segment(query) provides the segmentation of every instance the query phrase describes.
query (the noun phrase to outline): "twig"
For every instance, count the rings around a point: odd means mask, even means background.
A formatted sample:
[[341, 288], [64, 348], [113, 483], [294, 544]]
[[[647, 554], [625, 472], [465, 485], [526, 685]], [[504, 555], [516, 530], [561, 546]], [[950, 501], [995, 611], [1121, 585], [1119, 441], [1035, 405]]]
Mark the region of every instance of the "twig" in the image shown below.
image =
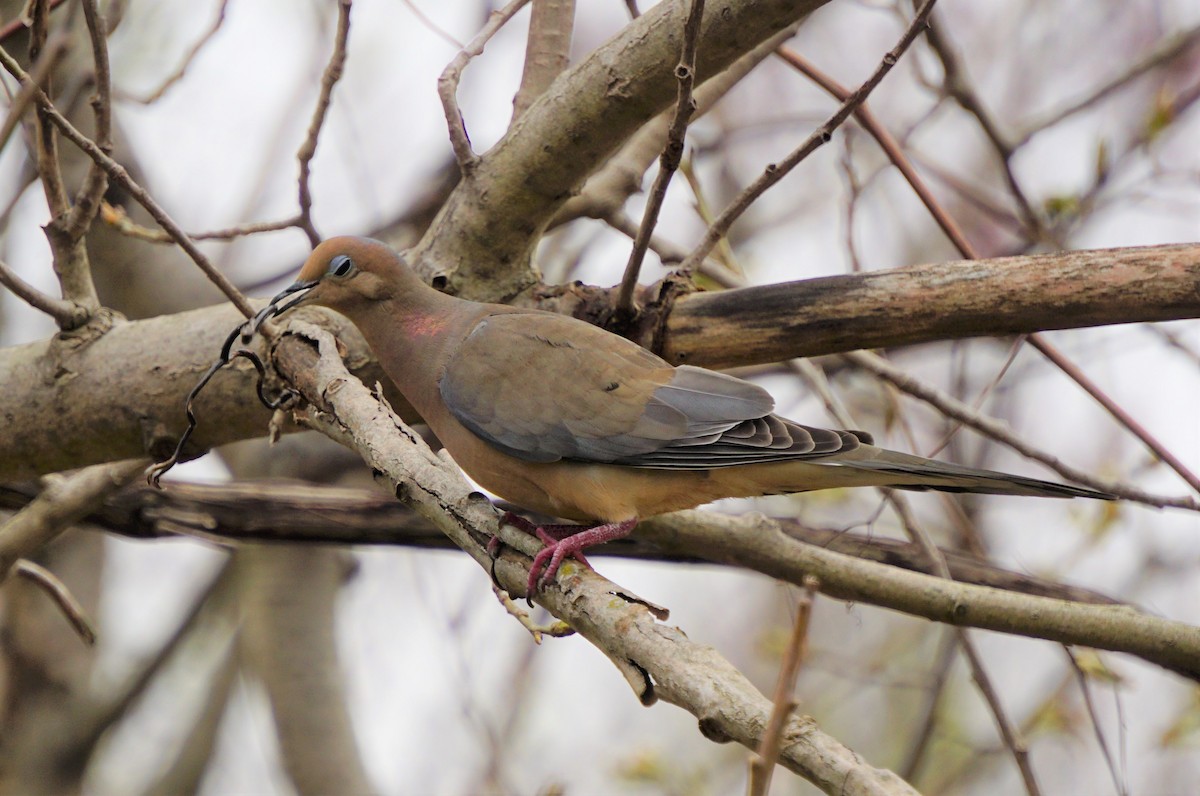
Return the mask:
[[[1099, 388], [1087, 375], [1038, 334], [1031, 334], [1027, 341], [1089, 394], [1160, 459], [1174, 470], [1196, 491], [1200, 493], [1200, 479], [1128, 413]], [[856, 117], [877, 142], [910, 185], [950, 240], [966, 259], [978, 259], [979, 255], [912, 168], [899, 145], [864, 105], [856, 113]], [[781, 57], [834, 96], [845, 99], [847, 91], [830, 78], [822, 74], [800, 56], [780, 48]], [[949, 59], [948, 78], [962, 81], [956, 70], [957, 65], [946, 43], [941, 41], [943, 60]], [[1168, 49], [1168, 54], [1183, 50], [1183, 45]], [[1183, 43], [1190, 43], [1192, 37], [1187, 37]], [[976, 109], [983, 112], [977, 102]]]
[[60, 58], [69, 50], [70, 37], [66, 34], [58, 33], [49, 38], [40, 56], [30, 71], [31, 84], [22, 86], [9, 104], [8, 113], [0, 130], [0, 148], [4, 147], [33, 99], [33, 88], [43, 86]]
[[[1009, 719], [974, 644], [971, 634], [966, 628], [956, 626], [955, 631], [976, 685], [988, 706], [1005, 746], [1013, 757], [1029, 796], [1039, 796], [1040, 790], [1029, 762], [1026, 745]], [[953, 583], [953, 578], [945, 558], [921, 526], [917, 523], [906, 499], [895, 490], [881, 489], [885, 500], [895, 512], [911, 541], [920, 547], [935, 576]], [[844, 427], [854, 428], [859, 426], [832, 393], [823, 371], [810, 362], [804, 360], [796, 366], [809, 380], [826, 404], [827, 408]]]
[[1064, 646], [1064, 651], [1076, 676], [1083, 700], [1103, 758], [1109, 770], [1115, 790], [1119, 796], [1128, 796], [1129, 790], [1124, 778], [1118, 768], [1105, 738], [1091, 693], [1089, 685], [1089, 675], [1082, 666], [1075, 652], [1069, 646]]
[[939, 716], [939, 707], [949, 679], [951, 665], [957, 652], [958, 635], [948, 630], [943, 633], [942, 641], [932, 669], [934, 679], [932, 692], [924, 706], [924, 714], [920, 723], [920, 729], [915, 733], [913, 743], [906, 755], [904, 764], [899, 769], [898, 774], [907, 781], [914, 781], [932, 741]]
[[965, 78], [962, 67], [940, 24], [931, 24], [926, 40], [942, 64], [945, 78], [944, 87], [947, 94], [976, 119], [981, 129], [991, 144], [998, 158], [1010, 192], [1017, 205], [1018, 211], [1027, 233], [1036, 240], [1046, 236], [1046, 229], [1023, 190], [1012, 167], [1014, 147], [1004, 139], [991, 116]]
[[87, 321], [88, 311], [74, 302], [54, 297], [44, 293], [18, 276], [6, 263], [0, 260], [0, 283], [6, 287], [29, 305], [51, 316], [61, 328], [75, 328]]
[[[61, 217], [69, 211], [69, 200], [61, 172], [57, 151], [56, 135], [46, 116], [44, 103], [39, 103], [34, 119], [34, 145], [36, 156], [36, 168], [52, 219]], [[29, 50], [30, 60], [34, 63], [40, 60], [42, 47], [47, 44], [48, 18], [48, 8], [43, 0], [34, 0], [29, 7], [31, 16]], [[47, 75], [47, 89], [44, 93], [35, 83], [29, 82], [34, 98], [38, 98], [39, 92], [46, 94], [51, 91], [51, 83]], [[17, 78], [24, 85], [27, 81]]]
[[0, 525], [0, 582], [6, 577], [14, 563], [21, 558], [26, 558], [49, 542], [75, 521], [97, 509], [102, 503], [105, 497], [127, 483], [146, 466], [144, 459], [89, 466], [69, 475], [53, 477], [40, 496]]
[[[0, 28], [0, 43], [7, 41], [10, 37], [21, 31], [28, 29], [29, 25], [25, 16], [23, 13], [1, 27]], [[49, 6], [49, 10], [52, 11], [67, 1], [65, 0], [50, 0]]]
[[[103, 202], [101, 206], [100, 219], [122, 234], [145, 242], [165, 244], [174, 243], [175, 239], [168, 233], [160, 229], [152, 229], [138, 224], [131, 219], [121, 207]], [[280, 231], [297, 227], [300, 221], [299, 215], [278, 221], [249, 223], [228, 228], [195, 233], [187, 233], [189, 238], [194, 241], [211, 240], [229, 240], [245, 236], [267, 232]]]
[[1175, 59], [1200, 42], [1200, 26], [1196, 26], [1164, 40], [1156, 47], [1121, 73], [1090, 92], [1087, 96], [1032, 123], [1013, 142], [1014, 148], [1019, 148], [1040, 132], [1058, 124], [1078, 113], [1094, 106], [1096, 102], [1119, 90], [1146, 73]]
[[947, 416], [964, 424], [1030, 458], [1041, 462], [1069, 480], [1117, 495], [1123, 499], [1144, 503], [1158, 508], [1171, 507], [1200, 511], [1200, 503], [1192, 498], [1171, 498], [1145, 492], [1114, 481], [1099, 479], [1088, 473], [1065, 464], [1056, 457], [1022, 441], [1002, 422], [981, 414], [968, 405], [938, 389], [913, 378], [879, 356], [862, 351], [840, 355], [845, 359], [885, 380], [904, 392], [933, 406]]
[[513, 101], [513, 121], [521, 117], [525, 111], [546, 89], [560, 73], [566, 69], [568, 63], [575, 17], [575, 0], [532, 0], [532, 6], [527, 44], [521, 82]]
[[623, 275], [615, 306], [618, 315], [630, 315], [635, 309], [634, 294], [641, 266], [672, 178], [682, 159], [688, 124], [697, 107], [691, 92], [694, 86], [698, 35], [704, 8], [704, 0], [690, 0], [688, 13], [684, 21], [682, 51], [675, 71], [678, 87], [675, 109], [667, 134], [667, 139], [659, 161], [659, 169], [648, 197], [641, 224]]
[[1120, 406], [1072, 362], [1053, 346], [1038, 335], [1029, 335], [1030, 344], [1097, 401], [1119, 422], [1138, 438], [1147, 448], [1172, 469], [1195, 490], [1200, 494], [1200, 478], [1164, 446], [1130, 414]]
[[890, 71], [904, 53], [927, 26], [926, 22], [936, 0], [925, 0], [896, 46], [884, 56], [874, 73], [839, 107], [837, 111], [800, 146], [779, 163], [769, 165], [762, 175], [737, 196], [709, 228], [704, 238], [683, 263], [683, 268], [695, 267], [727, 232], [732, 225], [759, 196], [777, 183], [809, 155], [831, 139], [833, 133], [869, 95]]
[[312, 198], [309, 184], [311, 163], [315, 154], [320, 133], [330, 105], [333, 89], [343, 74], [349, 30], [352, 0], [338, 0], [338, 18], [334, 50], [322, 75], [319, 95], [306, 137], [297, 154], [299, 164], [298, 199], [300, 211], [296, 224], [307, 236], [313, 248], [321, 241], [311, 217]]
[[464, 176], [470, 175], [478, 160], [472, 149], [460, 108], [457, 102], [457, 91], [462, 73], [469, 61], [482, 53], [487, 43], [508, 20], [527, 4], [530, 0], [512, 0], [506, 6], [491, 13], [487, 22], [473, 40], [454, 57], [441, 74], [438, 81], [438, 90], [447, 124], [450, 141], [455, 157]]
[[796, 573], [811, 574], [820, 580], [822, 593], [835, 599], [875, 605], [948, 624], [975, 627], [1060, 642], [1130, 653], [1194, 680], [1200, 680], [1200, 628], [1123, 606], [1104, 606], [1024, 594], [959, 582], [867, 561], [815, 545], [799, 543], [779, 523], [757, 515], [729, 516], [712, 512], [688, 511], [649, 518], [638, 526], [638, 535], [672, 553], [686, 552], [705, 559], [750, 568], [769, 576], [794, 582]]
[[[48, 96], [40, 89], [35, 89], [34, 97], [44, 111], [46, 118], [58, 128], [64, 136], [102, 167], [113, 182], [123, 187], [174, 239], [204, 273], [246, 317], [253, 317], [255, 310], [237, 288], [215, 267], [164, 209], [129, 175], [128, 171], [70, 123], [53, 105]], [[0, 64], [23, 85], [30, 84], [29, 77], [13, 57], [0, 47]]]
[[[973, 249], [962, 231], [936, 200], [927, 186], [917, 173], [904, 153], [902, 147], [872, 112], [864, 101], [854, 112], [854, 117], [873, 138], [906, 180], [952, 243], [966, 256], [974, 258], [966, 253]], [[844, 103], [851, 98], [851, 91], [818, 69], [800, 54], [782, 46], [776, 51], [780, 58], [809, 78], [828, 93]]]
[[[97, 7], [96, 0], [81, 0], [93, 54], [95, 93], [91, 99], [95, 130], [93, 139], [104, 154], [112, 154], [112, 134], [111, 74], [108, 55], [106, 22]], [[107, 174], [99, 164], [93, 162], [83, 183], [75, 196], [74, 206], [62, 224], [64, 231], [72, 243], [79, 241], [87, 232], [97, 213], [108, 184]], [[83, 271], [75, 279], [85, 279], [91, 284], [90, 267], [86, 255], [71, 259], [73, 267]]]
[[455, 48], [459, 50], [463, 49], [463, 44], [459, 41], [447, 31], [436, 24], [425, 14], [421, 10], [412, 0], [402, 0], [402, 2], [417, 18], [424, 26]]
[[229, 0], [220, 0], [217, 15], [209, 29], [197, 40], [189, 50], [176, 70], [161, 83], [158, 88], [146, 96], [139, 98], [131, 98], [136, 102], [143, 105], [153, 104], [163, 97], [171, 88], [184, 78], [188, 69], [200, 52], [219, 31], [224, 24]]
[[27, 559], [19, 559], [15, 564], [15, 573], [42, 589], [55, 603], [76, 632], [88, 646], [94, 646], [97, 636], [93, 625], [84, 608], [60, 579], [47, 569]]
[[814, 600], [819, 588], [819, 583], [816, 578], [805, 578], [805, 590], [797, 602], [795, 620], [792, 633], [781, 664], [773, 699], [773, 707], [757, 751], [750, 764], [748, 796], [763, 796], [767, 794], [774, 769], [778, 761], [784, 728], [787, 720], [795, 705], [792, 697], [800, 667], [807, 655], [809, 624]]

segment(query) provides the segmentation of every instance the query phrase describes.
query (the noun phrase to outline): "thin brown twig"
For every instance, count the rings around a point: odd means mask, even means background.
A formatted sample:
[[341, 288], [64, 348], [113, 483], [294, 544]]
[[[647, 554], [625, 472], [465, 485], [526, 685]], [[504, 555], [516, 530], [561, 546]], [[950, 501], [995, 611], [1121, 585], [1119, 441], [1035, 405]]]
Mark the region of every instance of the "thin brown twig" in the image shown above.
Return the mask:
[[[873, 113], [864, 101], [853, 113], [856, 119], [875, 140], [892, 163], [906, 180], [952, 243], [967, 257], [972, 247], [959, 227], [940, 205], [905, 155], [899, 143]], [[849, 101], [852, 91], [821, 71], [801, 55], [784, 46], [776, 51], [780, 58], [814, 82], [832, 96], [843, 102]]]
[[225, 21], [229, 0], [220, 0], [218, 11], [216, 17], [211, 25], [191, 47], [176, 70], [170, 75], [153, 91], [149, 94], [139, 98], [129, 98], [136, 102], [143, 105], [153, 104], [163, 97], [169, 90], [183, 79], [191, 65], [202, 50], [220, 30]]
[[757, 751], [750, 763], [747, 796], [765, 796], [769, 789], [772, 776], [780, 754], [786, 722], [795, 706], [793, 696], [800, 667], [807, 656], [809, 627], [814, 599], [819, 590], [819, 581], [814, 577], [805, 577], [805, 589], [797, 602], [793, 630], [781, 664], [773, 697], [772, 710], [761, 737]]
[[0, 261], [0, 283], [29, 305], [51, 316], [61, 328], [75, 328], [87, 320], [87, 311], [74, 302], [54, 297], [44, 293], [18, 276], [6, 263]]
[[1089, 679], [1077, 656], [1070, 646], [1064, 645], [1063, 649], [1076, 676], [1083, 700], [1103, 758], [1107, 766], [1118, 796], [1128, 796], [1128, 787], [1118, 769], [1103, 733], [1089, 685]]
[[473, 40], [454, 57], [439, 76], [438, 90], [447, 124], [450, 142], [457, 162], [465, 177], [473, 171], [478, 159], [472, 149], [462, 113], [457, 101], [457, 90], [464, 69], [471, 60], [481, 54], [488, 42], [529, 0], [512, 0], [506, 6], [491, 12], [487, 22]]
[[1150, 71], [1160, 67], [1175, 59], [1200, 42], [1200, 26], [1195, 26], [1165, 40], [1121, 73], [1090, 92], [1087, 96], [1032, 123], [1013, 141], [1013, 148], [1019, 148], [1040, 132], [1057, 125], [1073, 115], [1093, 107], [1096, 103]]
[[1154, 454], [1172, 469], [1195, 490], [1200, 494], [1200, 478], [1158, 440], [1130, 414], [1119, 405], [1109, 396], [1079, 368], [1052, 345], [1037, 334], [1028, 336], [1030, 344], [1097, 401], [1104, 409], [1138, 438]]
[[[37, 88], [34, 93], [35, 99], [44, 110], [46, 117], [69, 140], [87, 155], [102, 166], [112, 181], [121, 186], [166, 230], [204, 273], [246, 317], [253, 317], [255, 310], [237, 288], [214, 266], [182, 229], [158, 203], [129, 175], [128, 171], [70, 123], [55, 107], [45, 92]], [[29, 77], [14, 58], [0, 47], [0, 64], [23, 85], [29, 84]]]
[[[23, 13], [1, 27], [0, 28], [0, 45], [9, 38], [19, 32], [29, 28], [29, 22]], [[49, 4], [49, 10], [52, 11], [67, 1], [65, 0], [51, 0]]]
[[[107, 33], [105, 20], [99, 12], [96, 0], [81, 0], [83, 10], [93, 54], [95, 92], [91, 99], [95, 130], [93, 139], [104, 154], [112, 154], [112, 135], [111, 75], [107, 45]], [[64, 231], [72, 242], [79, 241], [91, 226], [108, 185], [108, 175], [98, 163], [93, 162], [83, 183], [75, 196], [74, 204], [68, 216], [63, 222]], [[90, 282], [90, 269], [85, 257], [75, 258], [75, 267], [88, 269], [87, 278]]]
[[9, 105], [8, 113], [0, 130], [0, 150], [4, 147], [33, 99], [33, 86], [44, 86], [48, 77], [59, 60], [69, 49], [70, 36], [59, 32], [49, 38], [39, 58], [30, 71], [31, 85], [23, 85], [14, 97]]
[[1170, 507], [1200, 511], [1200, 502], [1192, 498], [1171, 498], [1145, 492], [1117, 482], [1101, 479], [1063, 463], [1057, 458], [1023, 441], [1011, 431], [1006, 424], [973, 410], [970, 406], [940, 390], [911, 377], [899, 368], [874, 354], [858, 351], [840, 355], [853, 364], [892, 384], [902, 391], [931, 405], [947, 416], [983, 434], [1004, 444], [1028, 458], [1041, 462], [1068, 480], [1116, 495], [1121, 498], [1159, 508]]
[[949, 681], [950, 670], [958, 649], [958, 636], [951, 632], [944, 632], [941, 645], [932, 668], [933, 676], [933, 688], [924, 706], [924, 714], [920, 723], [920, 729], [915, 733], [913, 742], [905, 757], [905, 762], [896, 772], [906, 781], [915, 782], [918, 772], [932, 741], [939, 717], [939, 707]]
[[320, 241], [320, 236], [312, 222], [311, 209], [313, 202], [309, 184], [312, 160], [315, 155], [320, 133], [330, 106], [333, 89], [343, 74], [346, 58], [352, 0], [338, 0], [338, 18], [334, 49], [322, 75], [319, 95], [306, 137], [297, 154], [299, 164], [298, 199], [300, 210], [296, 225], [305, 233], [314, 248]]
[[704, 0], [690, 0], [688, 12], [684, 20], [681, 56], [674, 73], [678, 82], [677, 99], [664, 148], [659, 159], [659, 168], [645, 207], [642, 221], [632, 247], [616, 299], [615, 310], [619, 315], [630, 315], [635, 309], [634, 293], [642, 264], [671, 180], [682, 159], [688, 123], [698, 107], [692, 94], [694, 84], [698, 34], [704, 9]]
[[[36, 168], [52, 219], [61, 217], [69, 211], [69, 199], [61, 172], [57, 150], [57, 140], [54, 128], [48, 121], [44, 107], [40, 102], [34, 117], [34, 145], [36, 157]], [[29, 58], [33, 64], [40, 60], [42, 48], [47, 44], [48, 18], [48, 9], [44, 0], [35, 0], [30, 7], [30, 19]], [[49, 74], [46, 79], [45, 95], [53, 92]], [[36, 90], [32, 89], [35, 99], [41, 88], [36, 84], [30, 83]]]
[[[1008, 717], [1001, 700], [974, 642], [973, 634], [965, 627], [955, 627], [954, 631], [976, 685], [988, 706], [1004, 744], [1015, 762], [1029, 796], [1039, 796], [1040, 789], [1030, 763], [1027, 746], [1018, 729]], [[896, 512], [910, 540], [919, 545], [932, 565], [936, 575], [947, 580], [953, 580], [945, 557], [917, 522], [905, 498], [893, 490], [884, 490], [886, 499]]]
[[46, 568], [26, 559], [19, 559], [14, 565], [15, 573], [42, 589], [58, 607], [73, 628], [87, 646], [95, 646], [97, 635], [93, 625], [81, 603], [77, 600], [64, 583]]
[[425, 27], [457, 49], [462, 50], [463, 44], [447, 31], [436, 24], [425, 14], [421, 10], [412, 0], [402, 0], [403, 4], [410, 10]]
[[[1004, 743], [1011, 753], [1020, 773], [1029, 796], [1038, 796], [1040, 790], [1030, 765], [1026, 746], [1006, 713], [968, 630], [963, 627], [956, 627], [955, 631], [973, 677], [992, 714]], [[915, 519], [906, 499], [895, 490], [885, 488], [880, 490], [885, 500], [897, 515], [910, 540], [921, 549], [934, 575], [949, 582], [954, 580], [946, 558]], [[845, 427], [855, 429], [858, 425], [833, 393], [823, 371], [811, 362], [801, 361], [794, 366], [808, 381], [822, 399], [831, 415]]]
[[827, 121], [811, 134], [807, 140], [779, 163], [769, 165], [762, 174], [736, 197], [709, 228], [705, 236], [683, 263], [683, 269], [693, 267], [709, 254], [719, 239], [725, 236], [732, 225], [759, 196], [778, 182], [813, 152], [831, 139], [833, 133], [866, 99], [890, 71], [920, 34], [928, 28], [927, 21], [937, 0], [925, 0], [895, 47], [885, 55], [873, 74], [843, 103]]
[[[168, 233], [160, 229], [152, 229], [138, 224], [131, 219], [121, 207], [110, 205], [106, 202], [101, 205], [100, 219], [124, 235], [147, 242], [166, 244], [172, 243], [176, 240]], [[229, 240], [258, 233], [280, 231], [296, 227], [299, 222], [299, 215], [278, 221], [249, 223], [228, 228], [187, 234], [193, 241], [212, 240]]]
[[927, 36], [927, 41], [944, 68], [944, 91], [964, 110], [974, 117], [997, 155], [1010, 192], [1017, 205], [1018, 212], [1028, 235], [1036, 240], [1046, 236], [1047, 230], [1029, 200], [1016, 177], [1012, 164], [1014, 148], [1003, 136], [981, 100], [968, 83], [958, 57], [943, 31], [944, 26], [932, 23]]

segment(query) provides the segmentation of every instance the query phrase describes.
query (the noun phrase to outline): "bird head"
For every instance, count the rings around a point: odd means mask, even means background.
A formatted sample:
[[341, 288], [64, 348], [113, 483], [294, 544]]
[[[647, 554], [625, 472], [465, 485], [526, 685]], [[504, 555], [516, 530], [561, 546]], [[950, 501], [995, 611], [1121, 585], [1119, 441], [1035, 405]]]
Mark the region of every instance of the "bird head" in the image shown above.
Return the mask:
[[256, 315], [252, 326], [256, 329], [264, 320], [303, 304], [319, 304], [345, 313], [360, 304], [390, 297], [399, 285], [411, 288], [414, 282], [424, 287], [393, 250], [385, 244], [366, 238], [343, 236], [326, 239], [314, 249], [302, 267], [296, 281], [279, 293]]

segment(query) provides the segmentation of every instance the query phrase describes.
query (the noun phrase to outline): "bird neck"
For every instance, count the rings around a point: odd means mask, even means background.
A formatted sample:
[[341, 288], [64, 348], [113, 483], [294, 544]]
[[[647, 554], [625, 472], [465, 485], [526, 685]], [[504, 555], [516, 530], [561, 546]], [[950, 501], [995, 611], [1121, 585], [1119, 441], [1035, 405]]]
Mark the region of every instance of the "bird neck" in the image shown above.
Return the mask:
[[451, 353], [489, 310], [488, 305], [463, 300], [426, 288], [420, 291], [407, 291], [384, 300], [372, 302], [355, 314], [354, 320], [390, 379], [399, 387], [407, 400], [428, 422], [431, 414], [444, 409], [437, 392], [441, 369]]

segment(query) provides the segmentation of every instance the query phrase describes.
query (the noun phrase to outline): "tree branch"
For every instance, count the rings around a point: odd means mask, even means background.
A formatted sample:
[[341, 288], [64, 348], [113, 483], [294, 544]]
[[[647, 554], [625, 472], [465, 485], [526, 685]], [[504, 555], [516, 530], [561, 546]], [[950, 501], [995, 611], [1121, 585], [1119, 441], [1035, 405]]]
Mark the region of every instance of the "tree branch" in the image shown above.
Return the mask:
[[[717, 368], [774, 362], [802, 356], [993, 334], [1016, 334], [1042, 329], [1200, 317], [1200, 244], [1078, 252], [930, 265], [719, 292], [688, 294], [664, 308], [642, 340], [661, 339], [655, 350], [672, 361]], [[0, 416], [0, 480], [15, 480], [108, 460], [169, 452], [183, 427], [183, 399], [214, 358], [239, 317], [227, 307], [214, 307], [119, 325], [86, 346], [49, 340], [0, 350], [0, 394], [5, 394], [8, 411]], [[253, 370], [236, 366], [214, 380], [197, 405], [200, 421], [193, 454], [227, 442], [264, 435], [268, 416], [254, 399]], [[341, 316], [311, 308], [304, 317], [321, 320], [342, 340], [355, 373], [369, 383], [388, 382], [354, 327]], [[611, 307], [607, 291], [547, 288], [538, 307], [589, 317]], [[54, 390], [46, 390], [46, 361], [61, 365]], [[407, 419], [416, 417], [396, 396], [397, 405]]]
[[[511, 128], [507, 135], [473, 165], [472, 179], [459, 184], [420, 243], [408, 253], [408, 260], [425, 275], [463, 297], [507, 300], [532, 286], [535, 278], [528, 268], [531, 251], [558, 209], [622, 143], [675, 100], [675, 82], [670, 78], [680, 51], [683, 9], [677, 3], [661, 3], [632, 23], [579, 64], [560, 76]], [[732, 0], [717, 8], [707, 8], [698, 39], [697, 81], [702, 81], [717, 73], [764, 40], [821, 5], [824, 0]]]

